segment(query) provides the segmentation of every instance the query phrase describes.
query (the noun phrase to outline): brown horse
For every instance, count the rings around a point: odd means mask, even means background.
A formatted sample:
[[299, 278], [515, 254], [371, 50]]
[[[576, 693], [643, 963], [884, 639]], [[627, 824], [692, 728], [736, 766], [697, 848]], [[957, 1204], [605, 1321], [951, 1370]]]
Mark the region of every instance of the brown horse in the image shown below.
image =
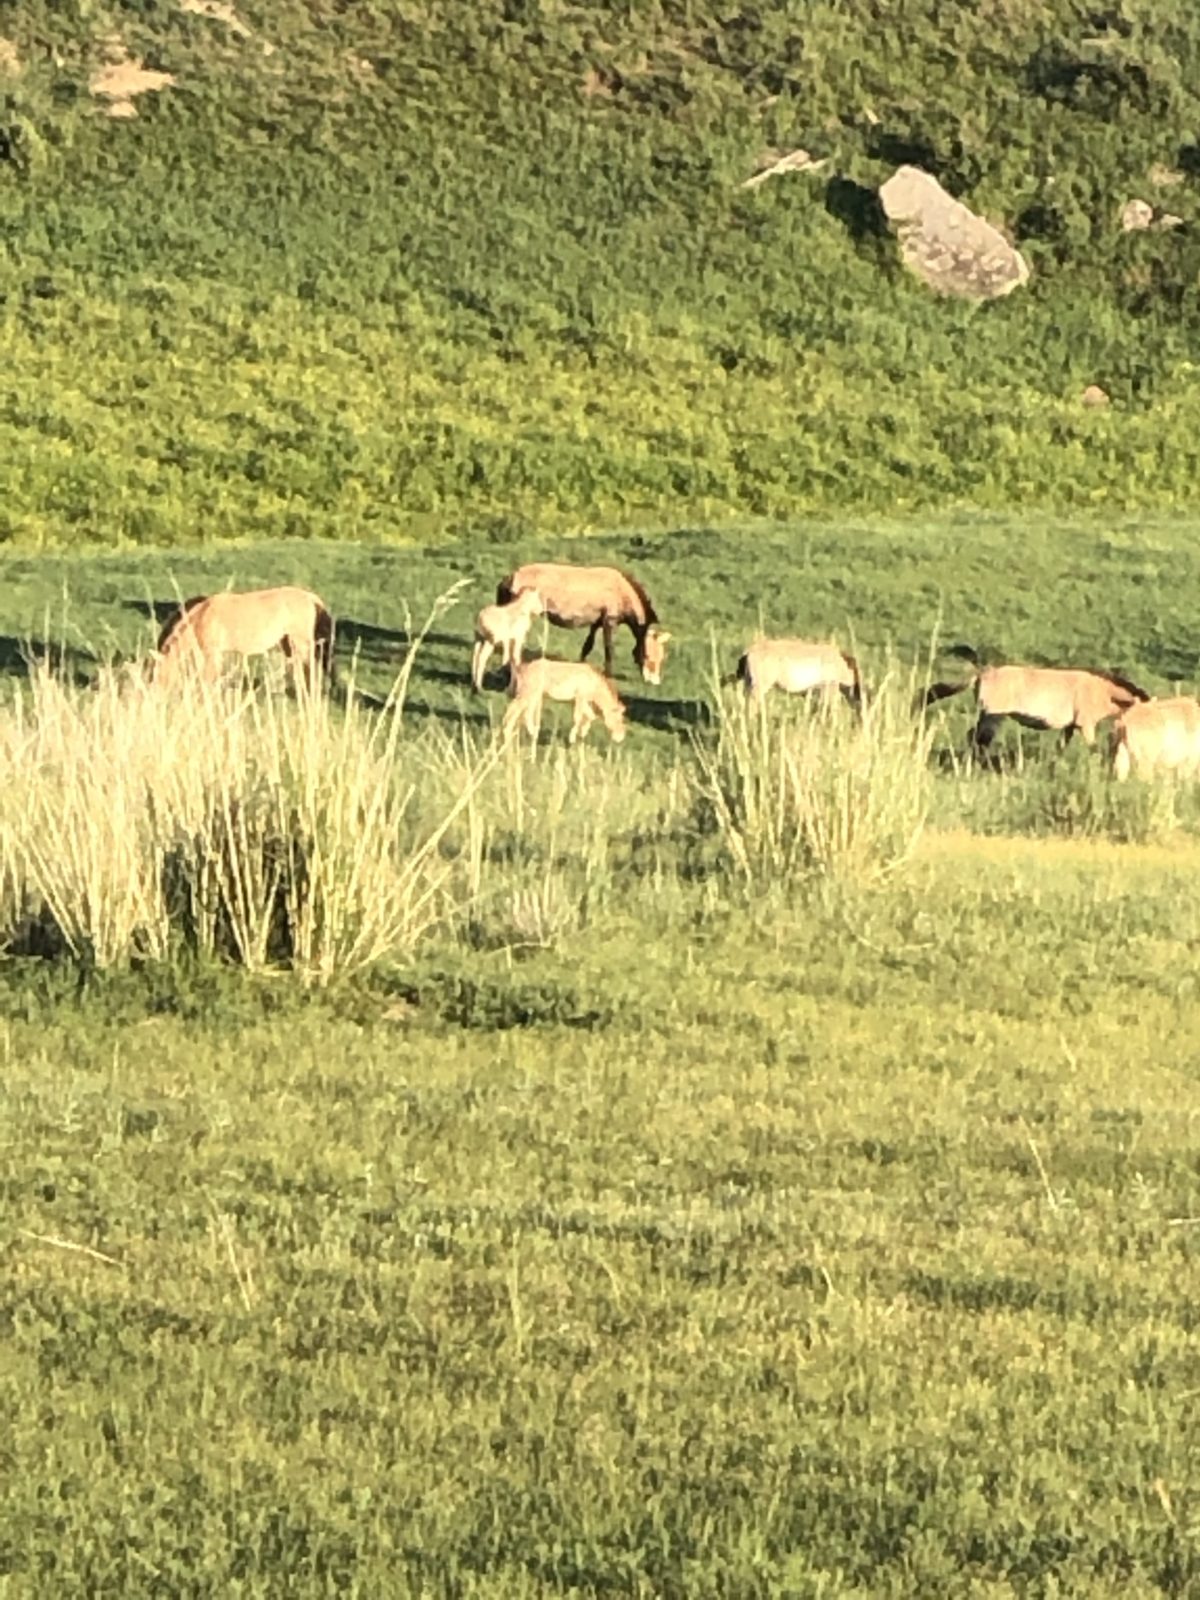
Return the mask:
[[830, 688], [839, 689], [853, 706], [860, 707], [862, 699], [862, 685], [857, 661], [830, 643], [810, 642], [792, 638], [772, 639], [763, 638], [750, 645], [739, 660], [735, 677], [746, 686], [747, 694], [757, 698], [777, 687], [787, 693], [800, 694]]
[[539, 658], [511, 665], [509, 692], [513, 699], [504, 719], [504, 730], [510, 733], [520, 721], [532, 737], [537, 738], [545, 699], [573, 702], [574, 712], [570, 743], [585, 737], [593, 721], [599, 715], [614, 742], [620, 743], [625, 737], [625, 708], [611, 682], [590, 664]]
[[[1077, 730], [1089, 746], [1094, 745], [1097, 724], [1151, 697], [1127, 679], [1109, 671], [1003, 665], [980, 668], [962, 684], [935, 684], [924, 697], [927, 705], [974, 687], [979, 711], [969, 744], [975, 753], [985, 752], [993, 741], [1000, 722], [1006, 717], [1033, 729], [1062, 731], [1066, 744]], [[955, 652], [974, 660], [973, 652], [960, 645]]]
[[1200, 702], [1190, 696], [1151, 700], [1131, 706], [1121, 716], [1113, 729], [1111, 754], [1114, 777], [1122, 781], [1135, 769], [1140, 776], [1149, 776], [1155, 772], [1177, 772], [1193, 776], [1200, 772]]
[[155, 680], [170, 681], [181, 669], [197, 671], [210, 681], [218, 677], [224, 656], [232, 653], [243, 657], [265, 653], [279, 646], [297, 670], [304, 672], [310, 684], [319, 666], [331, 680], [333, 663], [333, 618], [321, 598], [311, 591], [291, 586], [243, 592], [226, 592], [186, 600], [163, 629], [158, 642]]
[[588, 567], [551, 563], [530, 563], [517, 569], [498, 584], [497, 602], [504, 605], [523, 590], [536, 589], [543, 599], [546, 617], [553, 625], [565, 628], [587, 627], [589, 631], [581, 652], [581, 661], [590, 655], [598, 632], [603, 632], [606, 676], [613, 673], [613, 636], [618, 625], [628, 625], [635, 638], [633, 657], [647, 683], [661, 684], [666, 645], [672, 635], [657, 628], [657, 613], [644, 587], [631, 576], [611, 567]]

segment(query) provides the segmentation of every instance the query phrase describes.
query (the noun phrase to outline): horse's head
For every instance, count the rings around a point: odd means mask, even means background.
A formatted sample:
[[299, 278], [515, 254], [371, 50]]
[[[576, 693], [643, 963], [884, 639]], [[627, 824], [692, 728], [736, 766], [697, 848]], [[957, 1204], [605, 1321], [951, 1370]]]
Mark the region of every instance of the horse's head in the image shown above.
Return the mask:
[[624, 705], [619, 699], [603, 712], [603, 718], [606, 729], [614, 743], [619, 743], [624, 740], [626, 733], [626, 710]]
[[661, 684], [663, 668], [665, 664], [666, 646], [672, 636], [669, 632], [659, 630], [652, 624], [637, 642], [634, 649], [634, 661], [641, 669], [643, 677], [647, 682], [656, 685]]

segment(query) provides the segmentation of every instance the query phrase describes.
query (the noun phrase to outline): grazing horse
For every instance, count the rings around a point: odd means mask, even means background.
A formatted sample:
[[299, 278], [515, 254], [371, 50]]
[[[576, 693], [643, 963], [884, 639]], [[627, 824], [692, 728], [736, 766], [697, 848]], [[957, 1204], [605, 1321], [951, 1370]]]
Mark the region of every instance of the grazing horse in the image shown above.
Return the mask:
[[547, 619], [556, 626], [566, 628], [588, 627], [589, 631], [581, 652], [581, 661], [590, 655], [598, 632], [603, 632], [606, 676], [613, 673], [613, 636], [618, 625], [627, 624], [635, 638], [633, 657], [647, 683], [660, 684], [670, 633], [658, 630], [656, 611], [644, 587], [631, 576], [611, 567], [588, 567], [551, 563], [530, 563], [517, 569], [498, 584], [497, 602], [504, 605], [524, 589], [536, 589], [543, 599]]
[[1190, 696], [1150, 700], [1130, 706], [1117, 721], [1112, 733], [1111, 754], [1114, 777], [1123, 782], [1134, 769], [1142, 777], [1157, 771], [1178, 772], [1194, 775], [1200, 771], [1200, 702]]
[[792, 694], [804, 694], [827, 688], [838, 688], [855, 708], [861, 708], [862, 685], [857, 661], [830, 643], [811, 642], [792, 638], [764, 639], [752, 643], [738, 661], [735, 678], [744, 684], [748, 695], [759, 698], [775, 687]]
[[[993, 741], [1000, 721], [1008, 717], [1029, 728], [1062, 731], [1066, 744], [1077, 730], [1089, 746], [1094, 745], [1096, 728], [1100, 722], [1150, 698], [1146, 692], [1128, 680], [1109, 671], [1065, 669], [1006, 665], [980, 668], [961, 685], [938, 684], [931, 687], [925, 698], [926, 706], [974, 686], [979, 712], [970, 740], [970, 748], [977, 753], [986, 751]], [[958, 647], [957, 653], [975, 659], [966, 647]]]
[[585, 737], [592, 723], [599, 715], [614, 742], [620, 743], [625, 737], [625, 708], [611, 682], [590, 664], [539, 658], [512, 665], [509, 692], [513, 699], [503, 721], [506, 734], [521, 721], [532, 738], [537, 736], [545, 700], [573, 701], [574, 714], [570, 743]]
[[195, 670], [211, 681], [218, 676], [224, 655], [257, 656], [279, 646], [297, 670], [304, 670], [310, 682], [318, 666], [332, 679], [333, 655], [333, 620], [327, 607], [315, 593], [298, 587], [283, 587], [243, 592], [226, 592], [187, 600], [159, 635], [155, 681], [171, 680], [181, 668]]
[[475, 642], [472, 659], [472, 684], [477, 691], [482, 689], [487, 665], [494, 650], [499, 648], [503, 665], [510, 668], [520, 663], [525, 642], [534, 617], [543, 614], [545, 607], [540, 595], [535, 589], [524, 589], [508, 603], [484, 606], [478, 614], [475, 625]]

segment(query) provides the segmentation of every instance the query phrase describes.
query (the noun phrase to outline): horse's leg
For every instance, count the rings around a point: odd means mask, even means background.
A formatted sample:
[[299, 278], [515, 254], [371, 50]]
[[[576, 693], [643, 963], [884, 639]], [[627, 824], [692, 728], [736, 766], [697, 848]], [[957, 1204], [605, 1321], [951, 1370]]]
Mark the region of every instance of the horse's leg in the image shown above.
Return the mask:
[[594, 719], [595, 714], [589, 703], [583, 700], [576, 700], [572, 729], [568, 741], [573, 744], [585, 738]]
[[492, 644], [485, 640], [477, 640], [474, 646], [472, 664], [472, 678], [473, 688], [477, 691], [482, 691], [486, 668], [492, 652]]
[[285, 683], [290, 678], [294, 685], [297, 670], [292, 642], [288, 635], [284, 634], [279, 641], [279, 647], [287, 665], [285, 669]]
[[585, 660], [589, 657], [594, 646], [597, 634], [601, 626], [601, 621], [597, 620], [591, 626], [581, 652], [580, 659]]
[[525, 722], [526, 728], [532, 739], [536, 742], [539, 736], [543, 702], [541, 697], [536, 697], [531, 700], [525, 716]]
[[610, 679], [613, 675], [613, 641], [615, 626], [613, 621], [606, 615], [603, 621], [603, 630], [605, 657], [605, 673]]
[[294, 636], [284, 634], [280, 640], [280, 647], [291, 669], [293, 677], [293, 685], [303, 681], [310, 691], [314, 686], [312, 650], [302, 640], [298, 641]]
[[[999, 718], [986, 712], [981, 712], [973, 729], [968, 744], [969, 753], [982, 762], [989, 757], [999, 722]], [[988, 764], [994, 764], [994, 759]]]

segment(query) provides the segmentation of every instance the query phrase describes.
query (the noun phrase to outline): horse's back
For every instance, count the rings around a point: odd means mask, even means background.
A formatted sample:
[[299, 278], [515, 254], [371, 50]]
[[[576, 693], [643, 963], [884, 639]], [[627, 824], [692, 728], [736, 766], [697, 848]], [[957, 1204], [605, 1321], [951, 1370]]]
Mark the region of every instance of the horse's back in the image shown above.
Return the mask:
[[210, 657], [229, 651], [249, 655], [264, 653], [287, 639], [306, 645], [319, 638], [327, 642], [332, 632], [332, 620], [327, 607], [316, 593], [300, 586], [287, 585], [248, 591], [224, 591], [186, 601], [160, 638], [159, 649], [197, 648]]
[[579, 566], [563, 563], [529, 563], [517, 569], [500, 584], [497, 593], [498, 602], [504, 603], [526, 589], [535, 589], [542, 597], [549, 620], [561, 626], [578, 626], [592, 623], [604, 615], [616, 618], [630, 616], [642, 620], [653, 620], [653, 610], [645, 593], [637, 582], [616, 568], [603, 566]]
[[1124, 745], [1134, 765], [1146, 769], [1161, 767], [1171, 769], [1200, 767], [1200, 702], [1191, 697], [1180, 696], [1135, 703], [1121, 715], [1114, 741]]
[[583, 696], [608, 702], [617, 698], [615, 690], [600, 671], [586, 662], [562, 661], [548, 657], [538, 657], [521, 663], [512, 673], [509, 690], [515, 698], [548, 697], [554, 699], [571, 699]]
[[1037, 667], [1000, 664], [983, 669], [976, 679], [980, 710], [988, 717], [1011, 717], [1028, 725], [1056, 729], [1082, 728], [1089, 739], [1096, 724], [1148, 698], [1142, 690], [1119, 676], [1091, 669]]
[[790, 638], [755, 640], [747, 649], [739, 662], [738, 677], [755, 688], [779, 687], [790, 693], [804, 693], [823, 686], [852, 686], [856, 680], [855, 667], [841, 650], [833, 643]]
[[1073, 723], [1082, 680], [1088, 675], [1065, 669], [999, 665], [985, 668], [978, 677], [978, 695], [981, 709], [990, 716], [1005, 716], [1045, 723], [1049, 727], [1065, 727]]

